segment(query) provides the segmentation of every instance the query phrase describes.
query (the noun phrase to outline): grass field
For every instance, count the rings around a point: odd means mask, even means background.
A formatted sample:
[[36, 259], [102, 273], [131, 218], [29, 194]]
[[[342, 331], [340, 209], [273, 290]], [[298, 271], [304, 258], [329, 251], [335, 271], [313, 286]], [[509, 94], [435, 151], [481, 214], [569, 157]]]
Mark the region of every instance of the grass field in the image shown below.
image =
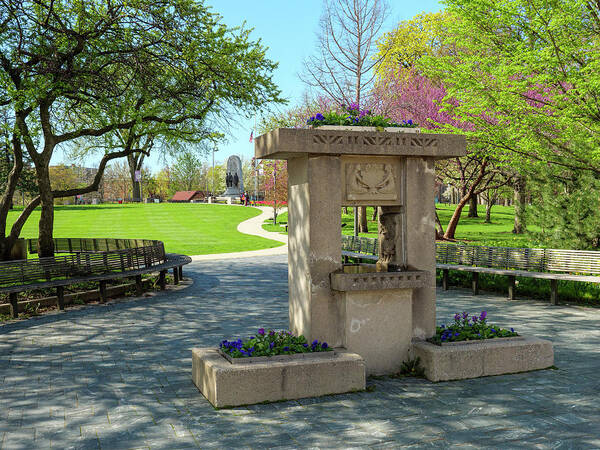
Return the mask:
[[[536, 227], [529, 227], [530, 233], [516, 235], [512, 233], [514, 222], [514, 207], [493, 206], [491, 218], [492, 223], [488, 224], [484, 223], [485, 215], [485, 206], [480, 205], [478, 209], [479, 218], [467, 218], [468, 208], [464, 208], [456, 233], [456, 239], [465, 243], [496, 246], [519, 247], [534, 247]], [[437, 204], [436, 206], [440, 220], [445, 228], [454, 211], [454, 205]], [[352, 208], [349, 209], [350, 214], [342, 214], [342, 221], [345, 225], [342, 229], [342, 234], [353, 235], [353, 217]], [[368, 220], [369, 233], [361, 233], [360, 236], [377, 237], [377, 222]], [[281, 232], [282, 228], [266, 222], [263, 228], [269, 231]], [[278, 216], [278, 222], [287, 222], [287, 213]], [[368, 218], [372, 218], [373, 210], [370, 206], [367, 210]]]
[[[260, 214], [260, 210], [236, 206], [201, 204], [162, 204], [114, 204], [71, 206], [56, 206], [54, 233], [54, 237], [125, 238], [136, 238], [155, 239], [163, 241], [167, 252], [181, 253], [189, 255], [223, 253], [270, 248], [282, 245], [282, 243], [239, 233], [236, 226], [241, 222]], [[40, 213], [38, 209], [31, 216], [25, 225], [21, 237], [34, 239], [38, 234], [38, 222]], [[9, 215], [9, 227], [21, 211], [16, 208]]]

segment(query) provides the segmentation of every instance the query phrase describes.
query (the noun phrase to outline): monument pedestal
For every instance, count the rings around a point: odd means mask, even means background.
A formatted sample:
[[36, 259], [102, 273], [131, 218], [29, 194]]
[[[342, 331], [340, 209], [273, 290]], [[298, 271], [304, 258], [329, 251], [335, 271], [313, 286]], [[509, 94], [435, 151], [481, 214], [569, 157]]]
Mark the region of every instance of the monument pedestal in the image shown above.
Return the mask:
[[331, 274], [332, 288], [340, 293], [340, 300], [344, 311], [343, 346], [349, 351], [359, 354], [365, 359], [368, 375], [380, 375], [396, 373], [400, 370], [402, 363], [409, 358], [409, 351], [413, 334], [412, 316], [413, 290], [426, 285], [429, 279], [428, 273], [423, 271], [387, 272], [374, 272], [375, 267], [371, 265], [360, 265], [356, 266], [345, 266], [341, 272]]

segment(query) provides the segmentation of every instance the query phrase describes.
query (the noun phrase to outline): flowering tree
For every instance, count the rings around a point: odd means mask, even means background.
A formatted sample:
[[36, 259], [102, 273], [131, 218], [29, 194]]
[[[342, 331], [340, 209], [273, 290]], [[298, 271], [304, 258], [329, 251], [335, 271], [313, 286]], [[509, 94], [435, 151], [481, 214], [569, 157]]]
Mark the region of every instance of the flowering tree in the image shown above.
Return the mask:
[[[378, 80], [375, 89], [375, 96], [378, 100], [377, 107], [388, 116], [397, 121], [410, 117], [423, 128], [433, 130], [450, 129], [455, 132], [460, 132], [474, 128], [470, 122], [461, 120], [441, 107], [442, 102], [448, 99], [448, 92], [440, 78], [428, 77], [418, 67], [419, 60], [426, 55], [439, 56], [450, 50], [445, 43], [445, 23], [449, 18], [448, 14], [437, 13], [420, 15], [409, 21], [401, 22], [395, 30], [385, 35], [380, 42], [380, 53], [384, 56], [377, 72]], [[479, 140], [470, 140], [468, 147], [469, 152], [466, 157], [439, 162], [437, 166], [437, 177], [440, 182], [455, 186], [460, 194], [460, 199], [445, 232], [438, 219], [436, 234], [439, 239], [454, 239], [456, 229], [465, 206], [478, 195], [489, 189], [497, 189], [510, 181], [511, 177], [497, 158], [486, 152], [487, 146]]]
[[260, 181], [260, 188], [265, 194], [265, 201], [273, 207], [273, 223], [277, 224], [277, 216], [281, 208], [287, 205], [288, 195], [287, 184], [288, 184], [287, 161], [277, 160], [263, 160], [255, 167]]

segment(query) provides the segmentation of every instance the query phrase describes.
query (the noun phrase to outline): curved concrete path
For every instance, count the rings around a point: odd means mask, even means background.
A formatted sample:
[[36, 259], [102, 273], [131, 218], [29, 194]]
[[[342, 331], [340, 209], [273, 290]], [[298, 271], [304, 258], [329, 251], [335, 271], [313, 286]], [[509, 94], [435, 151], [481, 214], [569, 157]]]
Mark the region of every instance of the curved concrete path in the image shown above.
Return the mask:
[[[263, 229], [262, 225], [267, 219], [272, 218], [272, 207], [256, 207], [262, 211], [262, 214], [242, 222], [238, 225], [237, 230], [241, 233], [260, 237], [281, 242], [285, 244], [277, 247], [266, 249], [250, 251], [215, 254], [197, 255], [191, 256], [193, 261], [218, 260], [223, 259], [256, 257], [287, 254], [288, 249], [287, 244], [288, 241], [287, 236], [276, 232], [270, 232]], [[280, 213], [287, 211], [287, 209], [282, 209]]]

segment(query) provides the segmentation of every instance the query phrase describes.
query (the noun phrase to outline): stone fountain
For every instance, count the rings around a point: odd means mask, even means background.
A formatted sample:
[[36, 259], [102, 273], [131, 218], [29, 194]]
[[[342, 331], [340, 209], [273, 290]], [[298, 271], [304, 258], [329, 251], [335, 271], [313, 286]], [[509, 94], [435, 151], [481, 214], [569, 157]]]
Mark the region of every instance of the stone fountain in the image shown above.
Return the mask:
[[[465, 138], [457, 135], [423, 134], [417, 130], [397, 128], [381, 131], [342, 127], [326, 127], [314, 129], [278, 129], [256, 138], [255, 157], [262, 159], [282, 159], [288, 161], [289, 297], [289, 317], [291, 330], [310, 339], [318, 339], [360, 355], [365, 359], [368, 374], [388, 374], [398, 372], [403, 361], [407, 360], [412, 340], [430, 337], [435, 333], [435, 256], [434, 165], [436, 159], [457, 157], [465, 155]], [[379, 208], [379, 260], [376, 265], [346, 266], [342, 264], [341, 247], [341, 206], [375, 206]]]

